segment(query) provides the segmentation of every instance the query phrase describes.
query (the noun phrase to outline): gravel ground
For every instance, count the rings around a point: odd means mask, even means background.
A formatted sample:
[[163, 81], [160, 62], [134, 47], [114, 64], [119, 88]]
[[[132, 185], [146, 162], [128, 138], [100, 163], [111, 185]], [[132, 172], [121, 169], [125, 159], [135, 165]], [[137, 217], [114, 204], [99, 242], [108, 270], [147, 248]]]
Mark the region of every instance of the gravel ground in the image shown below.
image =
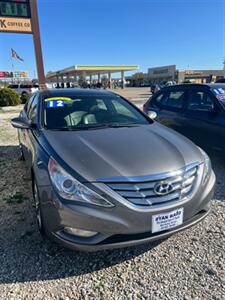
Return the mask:
[[19, 160], [19, 153], [16, 130], [9, 125], [9, 119], [16, 115], [15, 111], [0, 112], [0, 254], [0, 299], [103, 299], [225, 299], [225, 228], [224, 224], [225, 216], [225, 178], [224, 174], [225, 164], [221, 157], [212, 156], [213, 165], [217, 176], [216, 193], [212, 203], [213, 207], [212, 212], [205, 220], [196, 226], [186, 231], [175, 235], [163, 242], [117, 250], [91, 253], [72, 252], [42, 238], [38, 232], [34, 216], [34, 210], [32, 206], [31, 183], [23, 162]]

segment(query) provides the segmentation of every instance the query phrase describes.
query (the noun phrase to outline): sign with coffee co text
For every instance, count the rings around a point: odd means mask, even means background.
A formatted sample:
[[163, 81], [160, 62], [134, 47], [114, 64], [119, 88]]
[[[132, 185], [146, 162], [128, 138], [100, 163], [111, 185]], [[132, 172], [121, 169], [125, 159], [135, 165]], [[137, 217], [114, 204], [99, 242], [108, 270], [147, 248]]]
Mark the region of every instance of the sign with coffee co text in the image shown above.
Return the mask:
[[32, 33], [31, 19], [18, 18], [0, 17], [0, 32], [9, 32]]

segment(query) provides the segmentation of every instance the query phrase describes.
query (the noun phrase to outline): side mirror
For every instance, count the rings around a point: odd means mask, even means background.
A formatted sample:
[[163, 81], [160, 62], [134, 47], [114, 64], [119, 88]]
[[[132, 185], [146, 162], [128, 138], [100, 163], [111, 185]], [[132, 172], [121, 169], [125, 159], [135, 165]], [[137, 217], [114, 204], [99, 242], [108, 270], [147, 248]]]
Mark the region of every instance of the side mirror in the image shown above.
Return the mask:
[[35, 127], [34, 124], [31, 123], [28, 119], [21, 117], [17, 117], [12, 119], [11, 118], [11, 123], [14, 128], [21, 129], [31, 129]]
[[155, 118], [156, 120], [157, 115], [158, 114], [154, 111], [148, 111], [147, 113], [150, 119], [154, 120]]

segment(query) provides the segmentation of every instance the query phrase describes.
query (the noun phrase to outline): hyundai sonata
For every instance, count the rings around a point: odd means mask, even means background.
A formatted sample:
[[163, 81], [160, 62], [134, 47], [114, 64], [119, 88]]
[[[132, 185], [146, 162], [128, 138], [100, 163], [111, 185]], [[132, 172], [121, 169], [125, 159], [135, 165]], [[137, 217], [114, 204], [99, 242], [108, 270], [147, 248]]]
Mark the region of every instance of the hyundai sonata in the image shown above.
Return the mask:
[[208, 214], [215, 183], [215, 176], [212, 170], [210, 160], [206, 153], [183, 136], [154, 121], [154, 112], [147, 116], [128, 101], [116, 94], [106, 91], [70, 89], [38, 91], [30, 99], [18, 118], [12, 119], [12, 125], [18, 129], [19, 141], [22, 156], [31, 172], [37, 220], [40, 232], [73, 249], [92, 250], [129, 246], [164, 238], [174, 233], [194, 225]]

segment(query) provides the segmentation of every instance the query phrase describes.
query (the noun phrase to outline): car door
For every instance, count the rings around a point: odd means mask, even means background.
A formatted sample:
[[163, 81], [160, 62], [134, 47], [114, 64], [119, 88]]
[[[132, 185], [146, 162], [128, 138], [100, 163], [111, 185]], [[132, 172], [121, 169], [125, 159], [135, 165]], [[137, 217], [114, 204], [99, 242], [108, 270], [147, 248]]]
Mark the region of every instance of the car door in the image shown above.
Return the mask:
[[[21, 148], [24, 156], [26, 160], [27, 157], [27, 153], [26, 138], [26, 130], [24, 129], [18, 129], [18, 136]], [[27, 118], [29, 117], [27, 116], [29, 109], [30, 111], [31, 103], [32, 103], [35, 96], [34, 94], [32, 97], [30, 97], [29, 101], [25, 104], [23, 109], [20, 114], [20, 117]]]
[[185, 115], [186, 119], [185, 124], [185, 130], [184, 134], [192, 140], [198, 145], [204, 148], [208, 148], [219, 149], [224, 148], [225, 140], [225, 129], [221, 122], [222, 114], [216, 98], [209, 90], [198, 87], [194, 87], [188, 91], [187, 101], [185, 105]]
[[[34, 150], [34, 135], [36, 131], [35, 129], [25, 129], [23, 133], [24, 137], [24, 155], [27, 162], [30, 167], [32, 163], [32, 157]], [[39, 94], [37, 93], [32, 97], [31, 101], [29, 101], [27, 109], [26, 116], [32, 124], [37, 123], [37, 117], [39, 98]]]
[[156, 120], [165, 125], [183, 134], [184, 118], [184, 106], [186, 95], [186, 89], [183, 87], [177, 87], [175, 88], [168, 88], [161, 91], [154, 97], [150, 101], [150, 105], [148, 110], [154, 110], [157, 114], [157, 118]]

